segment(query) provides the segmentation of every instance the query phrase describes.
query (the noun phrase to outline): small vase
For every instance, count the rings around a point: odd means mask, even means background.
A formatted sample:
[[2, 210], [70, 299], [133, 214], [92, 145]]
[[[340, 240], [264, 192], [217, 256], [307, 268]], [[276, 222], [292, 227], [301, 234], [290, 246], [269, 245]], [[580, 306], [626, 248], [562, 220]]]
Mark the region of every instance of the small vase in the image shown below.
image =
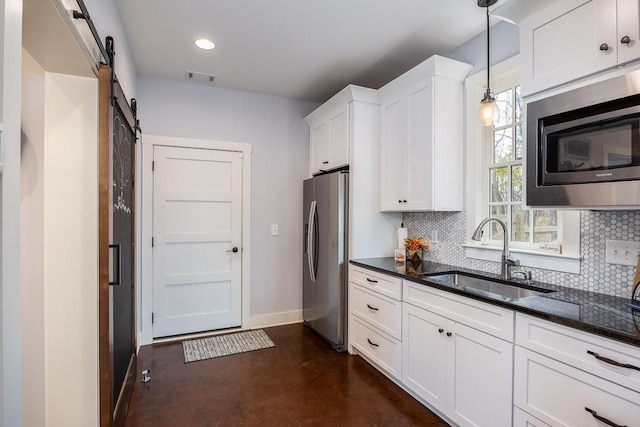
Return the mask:
[[414, 251], [410, 250], [407, 250], [407, 261], [409, 261], [413, 263], [413, 264], [422, 263], [423, 249], [418, 249]]

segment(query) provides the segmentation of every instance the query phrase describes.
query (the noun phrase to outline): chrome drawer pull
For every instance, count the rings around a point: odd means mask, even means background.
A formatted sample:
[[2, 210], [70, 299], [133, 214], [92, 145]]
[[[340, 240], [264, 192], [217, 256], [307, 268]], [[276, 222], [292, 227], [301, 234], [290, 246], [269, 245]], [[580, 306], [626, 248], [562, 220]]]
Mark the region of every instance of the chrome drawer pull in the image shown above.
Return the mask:
[[637, 370], [640, 371], [640, 367], [635, 366], [630, 364], [626, 364], [620, 363], [608, 358], [599, 355], [599, 354], [589, 350], [587, 350], [587, 353], [593, 356], [597, 359], [603, 362], [614, 366], [619, 367]]
[[603, 423], [609, 426], [616, 427], [628, 427], [625, 425], [620, 425], [613, 422], [603, 417], [598, 415], [597, 412], [587, 407], [585, 407], [585, 411], [589, 412], [594, 418]]
[[374, 343], [368, 338], [367, 339], [367, 340], [370, 345], [375, 347], [379, 347], [379, 345]]
[[366, 279], [367, 281], [371, 283], [378, 283], [378, 281], [376, 280], [371, 279], [367, 278]]
[[371, 310], [375, 311], [379, 311], [379, 309], [368, 304], [367, 303], [367, 307]]

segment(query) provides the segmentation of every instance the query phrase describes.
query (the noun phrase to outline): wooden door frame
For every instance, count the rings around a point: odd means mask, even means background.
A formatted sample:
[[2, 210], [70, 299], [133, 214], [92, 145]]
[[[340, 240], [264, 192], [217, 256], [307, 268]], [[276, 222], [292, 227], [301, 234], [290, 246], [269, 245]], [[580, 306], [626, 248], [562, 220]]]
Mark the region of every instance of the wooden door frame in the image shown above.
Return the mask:
[[[98, 316], [99, 341], [98, 345], [99, 357], [99, 410], [101, 426], [123, 426], [135, 380], [137, 366], [136, 325], [136, 305], [135, 276], [136, 267], [135, 187], [132, 203], [132, 269], [131, 273], [132, 347], [133, 351], [117, 402], [113, 402], [113, 359], [110, 336], [111, 330], [109, 287], [109, 273], [110, 259], [109, 246], [111, 242], [110, 215], [112, 208], [112, 150], [114, 107], [111, 103], [113, 87], [113, 96], [136, 135], [136, 119], [110, 66], [101, 63], [98, 71], [99, 85], [98, 134], [98, 256], [99, 263]], [[132, 162], [132, 176], [135, 176], [136, 160], [134, 147]], [[111, 78], [115, 79], [113, 86]]]
[[138, 342], [141, 346], [153, 343], [152, 316], [153, 272], [152, 246], [153, 226], [153, 174], [152, 167], [154, 146], [165, 146], [239, 152], [243, 154], [242, 161], [242, 232], [241, 243], [242, 251], [241, 286], [241, 325], [238, 331], [251, 328], [250, 319], [251, 230], [251, 174], [252, 148], [251, 144], [220, 141], [146, 135], [142, 141], [141, 189], [142, 193], [139, 222], [141, 230], [141, 273], [139, 277], [140, 289], [139, 295], [141, 304], [139, 313], [141, 328]]

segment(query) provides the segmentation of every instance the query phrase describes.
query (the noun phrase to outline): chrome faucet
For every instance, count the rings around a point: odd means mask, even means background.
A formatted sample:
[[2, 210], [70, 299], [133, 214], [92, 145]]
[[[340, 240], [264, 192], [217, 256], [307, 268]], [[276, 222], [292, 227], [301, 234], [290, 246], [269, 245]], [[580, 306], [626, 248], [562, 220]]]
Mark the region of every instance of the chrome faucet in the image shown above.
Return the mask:
[[494, 221], [501, 225], [503, 229], [503, 248], [501, 260], [501, 277], [505, 280], [511, 280], [511, 276], [510, 267], [519, 266], [519, 260], [514, 260], [509, 258], [509, 250], [508, 246], [509, 236], [506, 224], [500, 219], [496, 217], [487, 217], [481, 221], [471, 237], [473, 240], [480, 241], [482, 237], [482, 229], [489, 221]]
[[521, 269], [511, 272], [512, 276], [517, 274], [523, 276], [523, 280], [525, 280], [526, 284], [531, 284], [532, 280], [532, 273], [530, 270]]

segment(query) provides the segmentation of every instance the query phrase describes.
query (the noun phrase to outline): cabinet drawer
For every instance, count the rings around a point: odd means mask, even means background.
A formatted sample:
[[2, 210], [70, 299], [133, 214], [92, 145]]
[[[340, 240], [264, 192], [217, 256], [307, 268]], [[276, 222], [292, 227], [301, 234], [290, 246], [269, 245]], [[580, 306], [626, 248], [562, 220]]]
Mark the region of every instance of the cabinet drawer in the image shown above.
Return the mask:
[[596, 358], [596, 354], [611, 361], [634, 366], [640, 368], [640, 348], [616, 342], [612, 340], [519, 313], [516, 316], [516, 343], [521, 346], [543, 354], [613, 382], [640, 392], [640, 371], [632, 368], [625, 368], [616, 366]]
[[515, 359], [514, 404], [535, 417], [552, 426], [570, 426], [599, 427], [603, 425], [585, 407], [614, 424], [632, 426], [637, 425], [640, 418], [640, 394], [631, 390], [526, 349], [516, 346]]
[[513, 422], [514, 427], [550, 427], [549, 425], [539, 420], [517, 407], [514, 407], [514, 424]]
[[514, 312], [507, 309], [478, 301], [462, 296], [433, 288], [427, 285], [419, 284], [405, 280], [403, 287], [403, 300], [409, 303], [441, 315], [507, 341], [513, 342], [514, 324]]
[[399, 380], [401, 377], [401, 342], [375, 330], [364, 323], [357, 317], [352, 315], [352, 332], [352, 345], [363, 355], [393, 376]]
[[351, 287], [350, 301], [349, 301], [351, 313], [356, 315], [365, 320], [377, 328], [401, 341], [401, 332], [402, 310], [401, 302], [392, 299], [366, 290], [352, 282]]
[[394, 277], [362, 268], [351, 266], [349, 280], [368, 289], [369, 289], [397, 300], [401, 300], [402, 296], [402, 279]]

